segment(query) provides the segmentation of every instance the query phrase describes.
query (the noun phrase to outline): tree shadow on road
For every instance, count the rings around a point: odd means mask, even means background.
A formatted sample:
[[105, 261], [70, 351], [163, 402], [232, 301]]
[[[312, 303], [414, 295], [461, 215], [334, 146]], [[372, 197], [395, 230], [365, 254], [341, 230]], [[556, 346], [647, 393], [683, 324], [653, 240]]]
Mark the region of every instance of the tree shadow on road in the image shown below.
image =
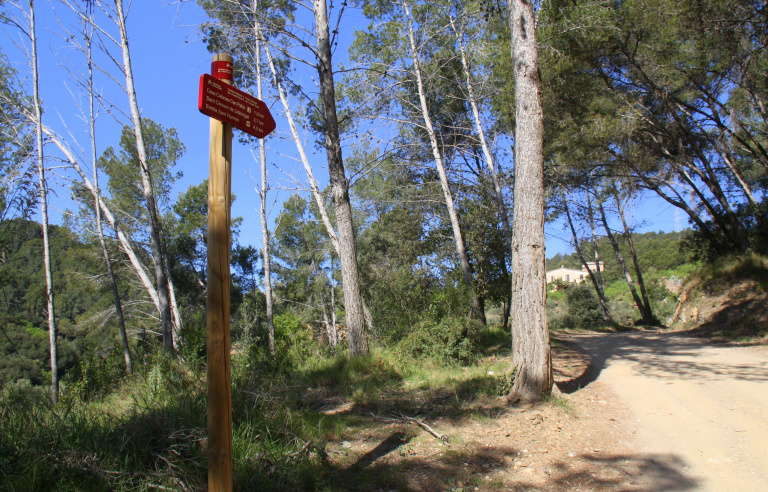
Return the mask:
[[[584, 371], [575, 377], [556, 383], [563, 393], [572, 393], [588, 385], [597, 379], [602, 371], [614, 360], [630, 361], [634, 365], [637, 372], [646, 376], [663, 379], [708, 379], [733, 379], [751, 381], [768, 381], [768, 361], [748, 363], [722, 363], [708, 359], [699, 361], [700, 354], [712, 345], [706, 341], [698, 339], [679, 333], [660, 333], [634, 332], [630, 333], [570, 334], [562, 336], [565, 341], [580, 350], [588, 360]], [[725, 350], [738, 347], [719, 344]]]
[[621, 490], [650, 491], [654, 490], [677, 491], [693, 490], [697, 488], [697, 480], [685, 474], [685, 464], [677, 455], [585, 454], [543, 465], [546, 470], [535, 470], [514, 447], [487, 447], [469, 453], [458, 450], [430, 456], [409, 456], [405, 459], [392, 459], [391, 452], [406, 456], [410, 451], [404, 448], [411, 439], [400, 432], [395, 432], [379, 443], [370, 443], [371, 449], [365, 452], [350, 465], [329, 462], [326, 476], [333, 477], [330, 484], [334, 491], [388, 491], [392, 490], [421, 492], [450, 490], [455, 491], [471, 490], [490, 491], [512, 490], [517, 491], [563, 492], [574, 490], [595, 490], [608, 491]]

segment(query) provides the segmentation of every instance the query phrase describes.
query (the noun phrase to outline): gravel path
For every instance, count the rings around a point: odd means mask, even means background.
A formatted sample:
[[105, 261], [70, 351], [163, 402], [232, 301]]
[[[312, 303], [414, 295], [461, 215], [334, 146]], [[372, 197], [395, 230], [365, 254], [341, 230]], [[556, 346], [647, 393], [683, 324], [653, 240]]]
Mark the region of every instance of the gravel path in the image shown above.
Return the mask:
[[[590, 369], [579, 384], [586, 386], [595, 381], [607, 386], [631, 413], [631, 421], [627, 423], [635, 434], [638, 451], [648, 456], [658, 456], [645, 478], [656, 482], [648, 484], [647, 490], [685, 490], [750, 492], [768, 490], [768, 346], [713, 345], [711, 341], [694, 338], [678, 333], [634, 333], [626, 334], [573, 334], [563, 338], [572, 342], [592, 360]], [[673, 484], [669, 477], [676, 477]]]

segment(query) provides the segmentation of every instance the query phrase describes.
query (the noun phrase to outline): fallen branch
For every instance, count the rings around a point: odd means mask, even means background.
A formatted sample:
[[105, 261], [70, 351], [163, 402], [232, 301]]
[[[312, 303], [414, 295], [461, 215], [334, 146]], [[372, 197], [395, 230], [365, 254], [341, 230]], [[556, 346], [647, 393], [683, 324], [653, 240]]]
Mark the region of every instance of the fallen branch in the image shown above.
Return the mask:
[[402, 420], [415, 424], [421, 427], [435, 437], [440, 440], [447, 445], [449, 442], [449, 436], [441, 434], [437, 432], [432, 428], [424, 422], [414, 418], [405, 416], [401, 416]]
[[307, 451], [312, 443], [312, 441], [306, 441], [302, 448], [297, 451], [294, 452], [286, 455], [287, 458], [295, 458], [300, 456], [306, 451]]
[[401, 414], [398, 415], [398, 418], [388, 418], [378, 417], [371, 412], [372, 418], [385, 422], [393, 423], [396, 422], [404, 422], [413, 424], [417, 425], [421, 427], [432, 435], [436, 438], [440, 440], [447, 445], [449, 444], [449, 436], [441, 434], [434, 430], [434, 429], [424, 422], [415, 418], [406, 416]]

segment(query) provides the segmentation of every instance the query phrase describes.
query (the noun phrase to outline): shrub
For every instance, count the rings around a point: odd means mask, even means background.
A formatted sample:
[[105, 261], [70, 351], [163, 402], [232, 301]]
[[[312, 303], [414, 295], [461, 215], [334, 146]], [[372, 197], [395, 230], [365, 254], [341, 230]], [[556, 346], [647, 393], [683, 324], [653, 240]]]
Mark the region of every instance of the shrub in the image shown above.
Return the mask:
[[121, 352], [113, 351], [102, 357], [96, 349], [90, 349], [81, 356], [73, 370], [68, 373], [63, 384], [72, 395], [85, 400], [104, 395], [114, 389], [126, 374], [124, 358]]
[[585, 283], [569, 286], [565, 291], [567, 309], [565, 313], [558, 315], [549, 321], [551, 329], [587, 329], [601, 326], [605, 323], [602, 316], [602, 312], [596, 295], [590, 285]]
[[585, 284], [581, 284], [571, 287], [567, 292], [566, 297], [568, 305], [568, 316], [571, 323], [574, 327], [591, 328], [601, 326], [604, 322], [599, 302], [596, 295], [591, 287]]
[[438, 322], [431, 320], [425, 320], [415, 326], [411, 332], [397, 344], [396, 350], [398, 354], [415, 359], [428, 358], [440, 363], [469, 365], [476, 360], [481, 329], [481, 325], [476, 321], [458, 317], [446, 317]]
[[319, 353], [320, 344], [314, 343], [312, 331], [311, 327], [300, 320], [295, 314], [289, 313], [285, 313], [274, 317], [273, 321], [275, 332], [276, 351], [285, 353], [287, 358], [294, 362], [305, 361], [311, 358]]
[[631, 296], [627, 300], [626, 298], [609, 301], [609, 309], [614, 323], [624, 326], [632, 325], [639, 315], [639, 312]]

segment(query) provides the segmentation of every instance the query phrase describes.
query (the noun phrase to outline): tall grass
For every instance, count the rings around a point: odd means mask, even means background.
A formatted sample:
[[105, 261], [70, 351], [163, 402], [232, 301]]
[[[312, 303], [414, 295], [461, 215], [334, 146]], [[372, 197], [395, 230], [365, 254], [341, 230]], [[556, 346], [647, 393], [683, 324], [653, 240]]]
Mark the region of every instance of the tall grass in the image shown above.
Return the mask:
[[[327, 442], [349, 439], [371, 423], [371, 412], [388, 415], [399, 412], [416, 415], [426, 409], [461, 414], [475, 398], [493, 398], [509, 384], [509, 332], [496, 329], [484, 329], [472, 335], [472, 353], [465, 352], [469, 348], [446, 335], [447, 351], [436, 351], [432, 357], [404, 356], [403, 347], [375, 349], [369, 357], [353, 359], [342, 353], [334, 355], [323, 349], [283, 345], [284, 354], [274, 359], [261, 346], [241, 344], [233, 351], [233, 466], [235, 490], [336, 490], [343, 481], [363, 479], [334, 465], [326, 454]], [[99, 388], [93, 360], [79, 376], [82, 380], [68, 381], [59, 404], [52, 406], [46, 389], [22, 383], [6, 386], [0, 395], [0, 491], [94, 491], [205, 490], [207, 477], [206, 398], [203, 365], [162, 354], [150, 354], [131, 377], [105, 379]], [[339, 412], [327, 411], [336, 403], [347, 409]]]
[[[188, 367], [181, 361], [159, 356], [149, 363], [145, 370], [124, 381], [123, 388], [103, 399], [82, 401], [76, 393], [65, 394], [60, 404], [52, 408], [46, 390], [21, 384], [5, 388], [0, 400], [0, 489], [13, 491], [202, 490], [207, 480], [206, 417], [205, 385], [198, 375], [201, 368]], [[290, 410], [271, 399], [259, 398], [257, 392], [236, 388], [233, 394], [233, 451], [235, 482], [238, 490], [270, 490], [291, 489], [302, 481], [315, 480], [310, 473], [302, 473], [306, 463], [317, 462], [317, 453], [301, 439], [301, 425], [295, 425]]]

